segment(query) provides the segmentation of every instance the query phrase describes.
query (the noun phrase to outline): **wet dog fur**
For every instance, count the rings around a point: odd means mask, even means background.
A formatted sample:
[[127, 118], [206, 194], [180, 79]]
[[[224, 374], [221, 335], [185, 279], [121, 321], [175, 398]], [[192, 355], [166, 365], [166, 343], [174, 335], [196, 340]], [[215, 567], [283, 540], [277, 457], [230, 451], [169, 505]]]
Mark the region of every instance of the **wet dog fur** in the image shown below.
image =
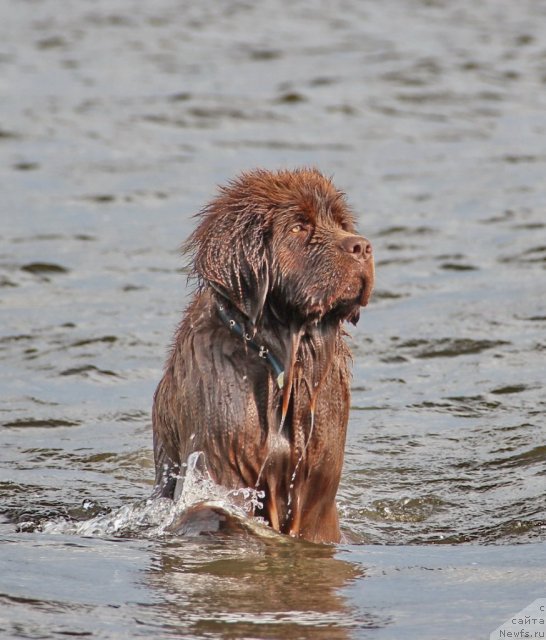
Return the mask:
[[251, 515], [260, 516], [277, 531], [317, 542], [336, 542], [341, 539], [335, 498], [341, 475], [350, 401], [350, 356], [342, 323], [359, 321], [360, 308], [368, 303], [374, 284], [374, 263], [370, 241], [356, 233], [354, 219], [343, 195], [330, 180], [314, 169], [276, 171], [257, 170], [245, 173], [221, 189], [218, 195], [200, 212], [198, 226], [186, 244], [197, 283], [196, 291], [176, 332], [174, 342], [153, 401], [153, 431], [156, 472], [155, 496], [174, 497], [177, 482], [183, 482], [184, 465], [190, 454], [201, 450], [213, 481], [229, 489], [251, 487], [263, 492], [263, 505]]

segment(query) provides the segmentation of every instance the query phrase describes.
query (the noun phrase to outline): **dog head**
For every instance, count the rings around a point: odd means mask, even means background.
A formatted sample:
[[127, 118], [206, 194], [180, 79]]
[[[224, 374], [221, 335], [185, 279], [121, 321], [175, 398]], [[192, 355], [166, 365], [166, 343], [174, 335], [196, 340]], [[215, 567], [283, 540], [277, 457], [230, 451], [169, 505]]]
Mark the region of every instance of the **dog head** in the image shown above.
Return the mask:
[[223, 188], [215, 199], [199, 213], [200, 223], [188, 241], [187, 248], [193, 255], [194, 270], [201, 283], [208, 283], [226, 298], [255, 326], [259, 321], [266, 303], [286, 310], [304, 321], [322, 321], [327, 319], [358, 321], [360, 307], [368, 303], [374, 285], [374, 261], [370, 242], [355, 232], [354, 219], [342, 193], [335, 188], [331, 181], [314, 169], [274, 172], [259, 170], [243, 174]]

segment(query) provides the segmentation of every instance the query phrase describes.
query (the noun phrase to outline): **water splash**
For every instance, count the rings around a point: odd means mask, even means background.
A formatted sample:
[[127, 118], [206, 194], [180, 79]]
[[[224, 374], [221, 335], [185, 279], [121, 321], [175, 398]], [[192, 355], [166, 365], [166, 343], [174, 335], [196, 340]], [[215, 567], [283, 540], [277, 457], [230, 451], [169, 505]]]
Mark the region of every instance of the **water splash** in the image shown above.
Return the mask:
[[63, 520], [54, 520], [43, 523], [40, 528], [44, 533], [63, 534], [97, 537], [139, 537], [156, 538], [168, 535], [169, 526], [179, 518], [190, 506], [203, 502], [221, 507], [237, 518], [250, 519], [255, 509], [261, 508], [264, 493], [251, 488], [229, 490], [215, 483], [208, 472], [203, 452], [194, 452], [189, 456], [185, 466], [185, 473], [178, 478], [174, 500], [163, 498], [149, 499], [121, 507], [106, 514], [100, 514], [84, 521], [74, 522]]

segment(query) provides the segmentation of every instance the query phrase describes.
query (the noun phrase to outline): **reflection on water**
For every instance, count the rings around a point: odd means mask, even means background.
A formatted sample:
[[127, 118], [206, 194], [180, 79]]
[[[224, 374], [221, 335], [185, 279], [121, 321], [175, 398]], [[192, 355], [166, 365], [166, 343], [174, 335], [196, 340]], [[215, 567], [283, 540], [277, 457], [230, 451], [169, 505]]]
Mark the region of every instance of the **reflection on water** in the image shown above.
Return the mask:
[[351, 630], [381, 626], [386, 622], [380, 616], [360, 617], [340, 592], [341, 588], [364, 577], [364, 570], [354, 564], [335, 558], [335, 548], [323, 545], [310, 545], [289, 540], [269, 542], [242, 537], [238, 543], [232, 539], [228, 543], [218, 540], [194, 543], [173, 542], [165, 546], [150, 573], [150, 582], [165, 598], [166, 625], [171, 633], [195, 633], [200, 636], [228, 633], [233, 637], [254, 637], [349, 638]]
[[[7, 637], [55, 637], [68, 632], [108, 637], [221, 636], [233, 628], [233, 636], [444, 638], [484, 637], [544, 588], [533, 567], [543, 566], [546, 525], [546, 436], [544, 388], [546, 153], [545, 7], [538, 2], [344, 1], [318, 7], [312, 2], [215, 3], [165, 0], [137, 5], [123, 0], [65, 4], [8, 0], [0, 8], [0, 180], [3, 186], [0, 240], [0, 534], [0, 630]], [[167, 516], [146, 522], [153, 474], [149, 413], [167, 345], [187, 299], [186, 273], [177, 248], [193, 227], [192, 215], [211, 197], [214, 186], [253, 166], [272, 168], [317, 165], [348, 193], [361, 231], [373, 240], [377, 261], [377, 292], [350, 337], [354, 358], [352, 409], [339, 502], [343, 531], [354, 543], [342, 557], [331, 550], [252, 537], [200, 542], [147, 534]], [[58, 526], [55, 536], [38, 530]]]

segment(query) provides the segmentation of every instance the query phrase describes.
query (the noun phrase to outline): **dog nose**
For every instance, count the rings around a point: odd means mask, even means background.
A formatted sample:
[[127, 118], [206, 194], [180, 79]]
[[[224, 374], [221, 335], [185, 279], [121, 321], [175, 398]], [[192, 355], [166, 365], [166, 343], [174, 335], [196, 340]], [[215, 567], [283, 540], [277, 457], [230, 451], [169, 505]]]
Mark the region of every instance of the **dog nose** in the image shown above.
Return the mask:
[[352, 254], [357, 259], [364, 261], [368, 260], [372, 255], [373, 252], [371, 242], [362, 236], [347, 236], [341, 242], [341, 248], [348, 253]]

